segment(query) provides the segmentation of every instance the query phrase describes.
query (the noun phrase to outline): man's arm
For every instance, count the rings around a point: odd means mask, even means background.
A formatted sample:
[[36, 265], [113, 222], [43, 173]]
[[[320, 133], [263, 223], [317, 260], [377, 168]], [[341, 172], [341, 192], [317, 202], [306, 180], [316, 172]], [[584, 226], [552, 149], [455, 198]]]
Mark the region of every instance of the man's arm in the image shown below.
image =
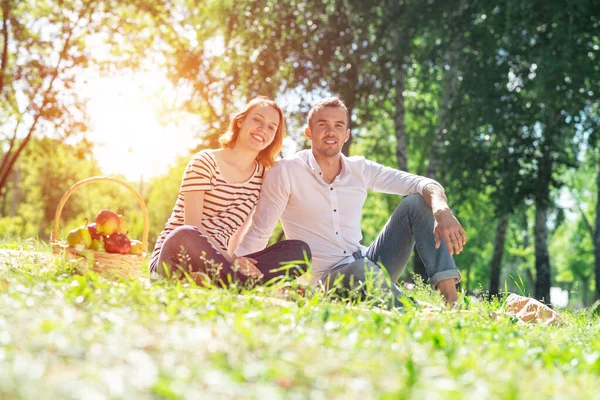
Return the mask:
[[461, 225], [452, 213], [448, 205], [448, 201], [443, 188], [438, 183], [429, 183], [423, 189], [422, 195], [425, 201], [432, 209], [435, 219], [434, 230], [434, 234], [436, 242], [436, 248], [439, 248], [441, 244], [440, 238], [444, 238], [450, 254], [460, 254], [467, 241], [467, 236]]
[[249, 230], [243, 237], [235, 252], [236, 256], [254, 253], [265, 248], [279, 219], [283, 213], [288, 202], [291, 192], [291, 186], [285, 166], [280, 160], [276, 165], [266, 172], [261, 189], [260, 195], [255, 212], [252, 219], [252, 224]]
[[370, 189], [380, 192], [404, 196], [418, 193], [422, 195], [427, 204], [431, 207], [435, 218], [434, 233], [437, 249], [441, 244], [440, 237], [444, 238], [450, 254], [459, 254], [466, 243], [466, 234], [458, 221], [453, 215], [449, 207], [443, 187], [435, 180], [384, 166], [369, 160], [365, 160], [365, 173]]

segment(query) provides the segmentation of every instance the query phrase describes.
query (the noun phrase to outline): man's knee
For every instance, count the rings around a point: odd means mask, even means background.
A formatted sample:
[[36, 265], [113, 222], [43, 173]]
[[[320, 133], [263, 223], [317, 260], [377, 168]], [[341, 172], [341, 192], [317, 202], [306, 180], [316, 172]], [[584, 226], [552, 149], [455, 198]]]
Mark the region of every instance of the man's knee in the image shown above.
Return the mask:
[[408, 196], [404, 197], [400, 204], [401, 206], [419, 209], [428, 208], [430, 209], [426, 202], [425, 201], [422, 195], [418, 194], [413, 194]]

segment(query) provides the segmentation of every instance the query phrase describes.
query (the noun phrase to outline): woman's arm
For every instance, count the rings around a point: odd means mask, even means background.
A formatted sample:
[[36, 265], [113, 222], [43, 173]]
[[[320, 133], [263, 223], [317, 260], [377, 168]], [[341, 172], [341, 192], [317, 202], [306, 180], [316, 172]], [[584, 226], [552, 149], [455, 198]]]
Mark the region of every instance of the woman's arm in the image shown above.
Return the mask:
[[238, 245], [242, 238], [247, 232], [250, 226], [256, 207], [254, 207], [250, 213], [247, 218], [237, 231], [231, 237], [229, 240], [228, 249], [229, 254], [233, 257], [235, 257], [235, 251]]
[[189, 225], [195, 226], [203, 232], [202, 224], [201, 226], [203, 211], [204, 191], [193, 191], [184, 193], [185, 200], [184, 215], [184, 224]]
[[[184, 217], [184, 224], [197, 227], [202, 234], [207, 237], [209, 242], [216, 248], [219, 249], [220, 247], [206, 231], [201, 224], [203, 212], [204, 191], [192, 191], [184, 193], [185, 198]], [[233, 258], [228, 254], [222, 253], [225, 258], [230, 262], [233, 262]]]

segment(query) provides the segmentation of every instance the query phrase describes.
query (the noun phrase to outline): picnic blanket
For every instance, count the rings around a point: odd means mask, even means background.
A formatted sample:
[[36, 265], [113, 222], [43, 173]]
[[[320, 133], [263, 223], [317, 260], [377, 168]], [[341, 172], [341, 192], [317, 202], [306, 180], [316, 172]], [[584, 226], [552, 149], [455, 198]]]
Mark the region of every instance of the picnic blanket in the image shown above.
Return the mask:
[[563, 322], [558, 313], [539, 301], [532, 298], [526, 297], [511, 293], [507, 298], [503, 307], [504, 312], [509, 315], [513, 315], [519, 319], [520, 323], [527, 324], [556, 325], [560, 324]]

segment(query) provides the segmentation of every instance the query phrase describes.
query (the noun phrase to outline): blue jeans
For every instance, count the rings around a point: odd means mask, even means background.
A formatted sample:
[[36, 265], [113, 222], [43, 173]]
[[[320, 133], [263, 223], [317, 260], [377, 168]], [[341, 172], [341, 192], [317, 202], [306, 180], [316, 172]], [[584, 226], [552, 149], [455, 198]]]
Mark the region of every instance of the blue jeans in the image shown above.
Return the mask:
[[[374, 284], [387, 291], [391, 291], [396, 304], [404, 295], [396, 284], [400, 277], [416, 244], [419, 253], [425, 266], [429, 279], [429, 283], [435, 288], [439, 281], [447, 279], [454, 279], [458, 282], [461, 277], [454, 260], [442, 238], [440, 248], [435, 249], [435, 239], [433, 234], [434, 222], [434, 217], [431, 209], [420, 194], [414, 194], [404, 198], [394, 212], [376, 239], [367, 250], [365, 255], [354, 253], [355, 261], [347, 264], [338, 265], [323, 275], [320, 279], [330, 285], [334, 280], [339, 279], [344, 287], [351, 288], [360, 283], [364, 283], [367, 276], [372, 275]], [[384, 272], [380, 266], [385, 267]]]
[[195, 272], [201, 272], [206, 274], [217, 284], [221, 286], [227, 286], [229, 282], [258, 284], [267, 282], [276, 277], [290, 276], [297, 277], [306, 271], [307, 267], [305, 261], [311, 261], [311, 253], [309, 247], [305, 242], [298, 240], [284, 240], [276, 243], [259, 252], [246, 255], [246, 257], [255, 259], [257, 262], [256, 267], [262, 272], [263, 276], [260, 280], [253, 280], [242, 274], [226, 259], [220, 251], [213, 246], [197, 227], [188, 225], [183, 225], [170, 232], [165, 239], [157, 262], [150, 266], [150, 271], [164, 276], [178, 270], [186, 273]]

